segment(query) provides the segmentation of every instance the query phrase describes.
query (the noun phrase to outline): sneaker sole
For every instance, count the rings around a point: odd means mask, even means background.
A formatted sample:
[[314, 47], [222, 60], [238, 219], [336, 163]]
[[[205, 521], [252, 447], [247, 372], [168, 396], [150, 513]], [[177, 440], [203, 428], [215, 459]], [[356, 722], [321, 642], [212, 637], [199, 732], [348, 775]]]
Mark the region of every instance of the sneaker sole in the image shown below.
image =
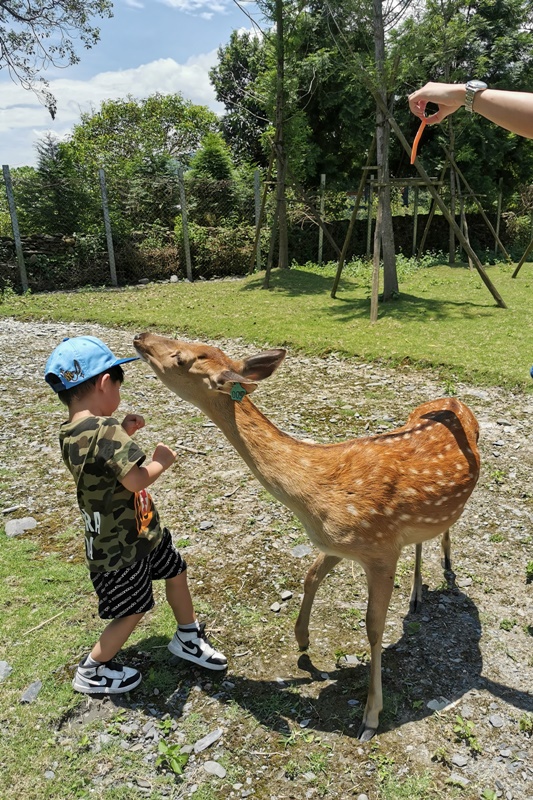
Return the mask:
[[227, 669], [227, 663], [223, 664], [216, 664], [205, 661], [191, 654], [184, 653], [183, 651], [176, 651], [172, 646], [172, 642], [170, 642], [167, 647], [172, 654], [185, 660], [196, 664], [207, 669], [218, 671]]
[[88, 687], [76, 683], [75, 677], [72, 682], [72, 686], [75, 691], [86, 694], [105, 695], [126, 693], [136, 688], [142, 682], [142, 674], [136, 681], [124, 688], [116, 687], [117, 688], [109, 687], [99, 687], [95, 686]]

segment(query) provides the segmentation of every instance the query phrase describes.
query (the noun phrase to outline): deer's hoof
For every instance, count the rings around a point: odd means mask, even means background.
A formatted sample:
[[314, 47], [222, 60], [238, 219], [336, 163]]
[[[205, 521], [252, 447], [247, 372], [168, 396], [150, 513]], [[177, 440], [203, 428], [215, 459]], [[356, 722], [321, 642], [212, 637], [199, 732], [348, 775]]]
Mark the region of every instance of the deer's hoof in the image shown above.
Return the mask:
[[377, 731], [377, 728], [368, 727], [363, 723], [358, 731], [357, 737], [360, 741], [365, 742], [369, 741], [373, 738]]

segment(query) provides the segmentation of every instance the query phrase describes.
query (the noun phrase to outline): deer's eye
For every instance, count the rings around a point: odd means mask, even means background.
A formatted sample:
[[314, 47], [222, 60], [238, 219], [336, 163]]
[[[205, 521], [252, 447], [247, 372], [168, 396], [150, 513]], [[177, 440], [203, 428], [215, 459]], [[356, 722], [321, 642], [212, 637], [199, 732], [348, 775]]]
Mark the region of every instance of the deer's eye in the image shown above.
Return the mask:
[[204, 360], [208, 358], [207, 354], [202, 354], [204, 353], [197, 355], [197, 360]]
[[177, 364], [177, 365], [181, 366], [181, 365], [185, 364], [185, 360], [181, 353], [178, 351], [173, 354], [174, 361], [175, 360]]

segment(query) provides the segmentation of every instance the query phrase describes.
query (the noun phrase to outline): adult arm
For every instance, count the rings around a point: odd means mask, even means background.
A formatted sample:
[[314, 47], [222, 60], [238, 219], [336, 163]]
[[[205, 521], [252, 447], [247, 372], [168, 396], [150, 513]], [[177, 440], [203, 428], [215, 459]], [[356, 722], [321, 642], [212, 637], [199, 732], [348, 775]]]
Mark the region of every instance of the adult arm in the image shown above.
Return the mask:
[[[477, 92], [474, 97], [473, 106], [474, 111], [501, 127], [514, 133], [527, 138], [533, 138], [533, 93], [493, 89], [488, 88]], [[465, 104], [466, 84], [451, 84], [430, 82], [409, 96], [409, 105], [412, 113], [422, 119], [425, 115], [425, 110], [428, 102], [438, 105], [439, 109], [436, 113], [427, 117], [428, 124], [437, 124]]]

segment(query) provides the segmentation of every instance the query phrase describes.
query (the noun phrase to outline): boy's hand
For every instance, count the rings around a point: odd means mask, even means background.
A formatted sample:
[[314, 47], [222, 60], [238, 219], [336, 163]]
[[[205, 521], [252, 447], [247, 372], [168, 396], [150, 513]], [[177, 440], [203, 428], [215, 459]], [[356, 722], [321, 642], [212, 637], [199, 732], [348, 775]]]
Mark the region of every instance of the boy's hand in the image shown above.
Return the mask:
[[164, 470], [168, 469], [174, 462], [176, 460], [177, 454], [163, 443], [159, 443], [155, 449], [151, 460], [157, 462], [162, 466]]
[[144, 418], [140, 415], [136, 414], [127, 414], [121, 424], [121, 425], [128, 435], [131, 436], [138, 430], [145, 426], [145, 422]]

